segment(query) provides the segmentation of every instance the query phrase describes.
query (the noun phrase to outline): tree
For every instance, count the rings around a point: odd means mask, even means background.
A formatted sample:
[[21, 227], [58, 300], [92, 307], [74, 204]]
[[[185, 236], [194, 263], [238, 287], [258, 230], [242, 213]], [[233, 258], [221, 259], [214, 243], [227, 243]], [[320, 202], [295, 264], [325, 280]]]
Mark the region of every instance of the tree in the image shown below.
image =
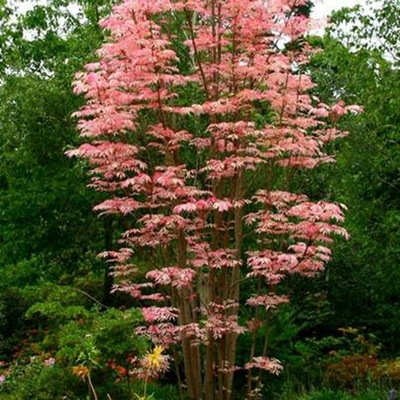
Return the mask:
[[[179, 362], [177, 343], [181, 344], [188, 394], [191, 399], [232, 399], [233, 374], [236, 370], [247, 371], [246, 398], [255, 398], [262, 388], [261, 375], [263, 369], [277, 374], [282, 367], [278, 361], [269, 357], [267, 342], [262, 334], [268, 311], [289, 300], [279, 285], [289, 274], [312, 276], [320, 272], [330, 257], [329, 245], [333, 235], [347, 235], [345, 230], [335, 223], [343, 220], [342, 207], [297, 193], [302, 185], [294, 178], [298, 171], [334, 161], [322, 149], [323, 145], [344, 135], [335, 127], [339, 117], [349, 111], [358, 112], [360, 108], [339, 103], [329, 106], [308, 95], [313, 86], [305, 66], [312, 50], [304, 39], [311, 22], [296, 9], [307, 1], [273, 1], [268, 3], [249, 0], [152, 2], [132, 0], [115, 7], [112, 14], [100, 24], [109, 31], [109, 39], [98, 51], [99, 61], [86, 65], [86, 71], [76, 75], [75, 92], [85, 94], [87, 104], [77, 113], [81, 135], [87, 142], [67, 154], [84, 158], [92, 165], [92, 187], [112, 195], [94, 208], [102, 213], [123, 215], [126, 227], [120, 250], [104, 253], [114, 264], [114, 276], [120, 280], [116, 288], [144, 302], [143, 313], [148, 325], [140, 330], [157, 344], [169, 349]], [[248, 336], [251, 346], [244, 365], [236, 366], [237, 338], [242, 334]]]
[[[334, 13], [331, 18], [333, 23], [331, 31], [340, 41], [348, 47], [354, 50], [376, 50], [396, 64], [400, 61], [399, 47], [400, 31], [400, 5], [398, 0], [367, 0], [365, 7], [358, 5], [352, 8], [344, 8]], [[346, 25], [347, 29], [343, 29]]]
[[18, 4], [1, 4], [2, 16], [0, 38], [0, 94], [2, 101], [0, 108], [0, 135], [1, 139], [0, 184], [1, 199], [0, 264], [5, 266], [38, 257], [41, 270], [51, 264], [63, 265], [64, 273], [73, 271], [80, 259], [87, 258], [87, 253], [93, 250], [86, 230], [89, 225], [93, 236], [104, 236], [102, 226], [90, 213], [89, 197], [95, 201], [85, 188], [85, 169], [78, 167], [73, 169], [71, 161], [64, 158], [63, 153], [76, 135], [75, 121], [71, 117], [71, 112], [83, 103], [73, 94], [69, 83], [74, 71], [88, 61], [88, 53], [98, 46], [102, 37], [96, 22], [88, 23], [91, 18], [90, 7], [95, 7], [95, 2], [86, 3], [89, 9], [85, 14], [85, 22], [80, 21], [68, 11], [69, 3], [55, 0], [41, 6], [36, 6], [22, 15], [18, 10]]
[[106, 303], [109, 297], [109, 279], [105, 281], [103, 297], [101, 290], [102, 266], [95, 256], [104, 246], [103, 241], [108, 242], [109, 230], [104, 221], [99, 221], [91, 212], [90, 202], [99, 201], [85, 187], [86, 170], [63, 156], [65, 149], [76, 138], [76, 125], [70, 114], [82, 104], [82, 100], [73, 95], [70, 83], [73, 72], [88, 61], [88, 53], [94, 50], [101, 42], [101, 33], [96, 23], [88, 23], [90, 14], [86, 13], [85, 22], [68, 18], [67, 3], [54, 0], [43, 6], [38, 6], [21, 15], [18, 3], [0, 2], [0, 132], [1, 153], [0, 162], [0, 265], [2, 276], [0, 301], [5, 317], [0, 328], [1, 343], [0, 350], [0, 359], [8, 359], [13, 352], [14, 345], [21, 342], [21, 336], [27, 334], [26, 329], [30, 323], [23, 317], [30, 302], [23, 291], [26, 286], [34, 287], [44, 282], [72, 283], [81, 274], [100, 275], [95, 282], [99, 284], [99, 291], [93, 283], [88, 291]]

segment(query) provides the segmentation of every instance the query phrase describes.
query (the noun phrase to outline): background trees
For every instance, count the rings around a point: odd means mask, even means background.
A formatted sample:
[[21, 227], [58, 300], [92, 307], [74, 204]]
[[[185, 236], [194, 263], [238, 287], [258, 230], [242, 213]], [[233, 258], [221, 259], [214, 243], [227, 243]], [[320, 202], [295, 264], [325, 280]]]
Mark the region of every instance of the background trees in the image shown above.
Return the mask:
[[[96, 197], [86, 189], [86, 170], [84, 165], [77, 165], [66, 158], [64, 152], [76, 139], [76, 124], [70, 114], [80, 106], [81, 100], [72, 94], [71, 81], [74, 73], [87, 59], [102, 37], [96, 22], [108, 5], [83, 4], [84, 18], [73, 15], [59, 2], [51, 2], [44, 6], [36, 6], [26, 14], [20, 16], [15, 8], [2, 4], [0, 87], [0, 134], [1, 138], [0, 183], [1, 196], [0, 255], [2, 278], [0, 285], [1, 337], [0, 356], [7, 379], [2, 391], [11, 393], [19, 399], [31, 397], [33, 391], [52, 398], [65, 396], [66, 387], [70, 386], [77, 396], [83, 396], [85, 386], [70, 373], [65, 375], [67, 368], [78, 362], [82, 337], [90, 331], [97, 346], [99, 342], [106, 343], [104, 332], [121, 336], [113, 325], [116, 313], [100, 314], [95, 305], [105, 308], [110, 301], [110, 283], [103, 264], [96, 259], [96, 254], [106, 246], [110, 248], [113, 238], [111, 221], [99, 221], [91, 210]], [[115, 352], [115, 363], [126, 361], [126, 353], [136, 350], [127, 340], [125, 349]], [[59, 369], [47, 370], [44, 361], [55, 357], [61, 346]], [[122, 316], [134, 326], [138, 316], [128, 314]], [[82, 321], [73, 331], [69, 322]], [[44, 381], [53, 380], [54, 386], [45, 388]], [[16, 361], [15, 369], [7, 369], [12, 359]], [[111, 358], [104, 353], [104, 366]], [[30, 357], [38, 357], [30, 367]], [[23, 376], [26, 384], [17, 386]], [[116, 379], [116, 374], [110, 373], [110, 380]], [[103, 332], [96, 337], [97, 328]], [[127, 329], [127, 335], [132, 337], [132, 332]]]
[[[343, 129], [352, 131], [352, 135], [338, 147], [338, 162], [331, 177], [330, 191], [350, 207], [346, 224], [352, 239], [341, 246], [329, 271], [331, 297], [337, 311], [338, 324], [344, 325], [346, 320], [355, 322], [357, 326], [365, 326], [379, 334], [389, 355], [397, 351], [397, 294], [399, 245], [397, 231], [399, 212], [399, 140], [397, 104], [399, 71], [394, 66], [397, 62], [388, 51], [398, 38], [396, 31], [398, 25], [393, 20], [396, 15], [396, 5], [386, 1], [384, 7], [373, 17], [360, 13], [338, 14], [332, 18], [338, 23], [345, 18], [363, 22], [353, 33], [342, 33], [342, 40], [353, 45], [353, 49], [346, 48], [332, 36], [325, 40], [324, 52], [315, 58], [315, 79], [323, 99], [335, 98], [339, 93], [347, 101], [356, 102], [364, 106], [365, 112], [356, 119], [341, 122]], [[375, 35], [376, 40], [370, 42], [367, 48], [361, 47], [367, 31], [369, 35]], [[389, 29], [391, 33], [388, 41]]]

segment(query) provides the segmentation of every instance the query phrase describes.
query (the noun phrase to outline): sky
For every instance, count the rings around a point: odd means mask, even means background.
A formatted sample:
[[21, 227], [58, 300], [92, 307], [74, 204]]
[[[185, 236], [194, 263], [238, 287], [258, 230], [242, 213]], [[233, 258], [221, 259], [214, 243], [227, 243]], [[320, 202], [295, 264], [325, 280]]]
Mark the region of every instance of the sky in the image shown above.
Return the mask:
[[365, 3], [365, 0], [315, 0], [315, 6], [313, 12], [313, 18], [321, 18], [325, 17], [330, 14], [333, 10], [337, 10], [343, 7], [352, 7], [356, 5]]
[[[314, 0], [315, 5], [313, 14], [314, 18], [320, 18], [325, 17], [330, 14], [332, 10], [336, 10], [345, 7], [351, 7], [359, 3], [364, 3], [366, 0]], [[22, 3], [20, 7], [21, 7], [21, 11], [32, 8], [35, 4], [46, 3], [42, 0], [32, 0], [28, 1]]]
[[[313, 10], [312, 17], [316, 19], [323, 19], [327, 17], [332, 11], [337, 10], [343, 7], [352, 7], [358, 4], [365, 4], [365, 0], [314, 0], [314, 6]], [[46, 4], [46, 0], [26, 0], [28, 1], [19, 2], [19, 12], [23, 13], [31, 9], [38, 4]], [[319, 30], [315, 33], [318, 34]], [[13, 0], [10, 2], [14, 2]]]

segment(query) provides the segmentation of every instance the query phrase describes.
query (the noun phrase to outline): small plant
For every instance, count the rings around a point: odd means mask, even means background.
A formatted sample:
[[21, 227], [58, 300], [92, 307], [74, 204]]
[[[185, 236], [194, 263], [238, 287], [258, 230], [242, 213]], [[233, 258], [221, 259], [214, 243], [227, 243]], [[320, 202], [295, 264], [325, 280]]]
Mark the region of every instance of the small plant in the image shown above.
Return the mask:
[[165, 349], [161, 346], [155, 346], [153, 350], [145, 354], [141, 359], [137, 360], [133, 360], [134, 369], [131, 371], [132, 375], [143, 381], [143, 388], [142, 395], [135, 393], [135, 398], [138, 400], [149, 400], [154, 398], [153, 394], [148, 395], [148, 385], [149, 379], [156, 378], [161, 374], [167, 371], [169, 366], [168, 356], [162, 354]]
[[78, 365], [73, 367], [72, 370], [73, 374], [79, 377], [84, 381], [88, 380], [87, 381], [89, 392], [89, 396], [91, 392], [95, 400], [99, 400], [91, 378], [91, 370], [100, 367], [99, 361], [100, 353], [95, 344], [94, 343], [92, 335], [87, 334], [84, 341], [84, 349], [79, 355], [77, 359]]

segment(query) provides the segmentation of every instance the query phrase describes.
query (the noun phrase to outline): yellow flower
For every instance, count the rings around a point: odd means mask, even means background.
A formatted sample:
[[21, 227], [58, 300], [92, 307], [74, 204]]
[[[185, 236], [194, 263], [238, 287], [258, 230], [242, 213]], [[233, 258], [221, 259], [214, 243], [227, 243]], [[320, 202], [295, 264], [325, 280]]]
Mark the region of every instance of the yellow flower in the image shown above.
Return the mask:
[[163, 355], [162, 354], [163, 350], [165, 349], [161, 346], [155, 346], [155, 347], [152, 352], [149, 352], [144, 356], [143, 365], [147, 368], [154, 370], [159, 370], [161, 369], [163, 365], [165, 360]]

